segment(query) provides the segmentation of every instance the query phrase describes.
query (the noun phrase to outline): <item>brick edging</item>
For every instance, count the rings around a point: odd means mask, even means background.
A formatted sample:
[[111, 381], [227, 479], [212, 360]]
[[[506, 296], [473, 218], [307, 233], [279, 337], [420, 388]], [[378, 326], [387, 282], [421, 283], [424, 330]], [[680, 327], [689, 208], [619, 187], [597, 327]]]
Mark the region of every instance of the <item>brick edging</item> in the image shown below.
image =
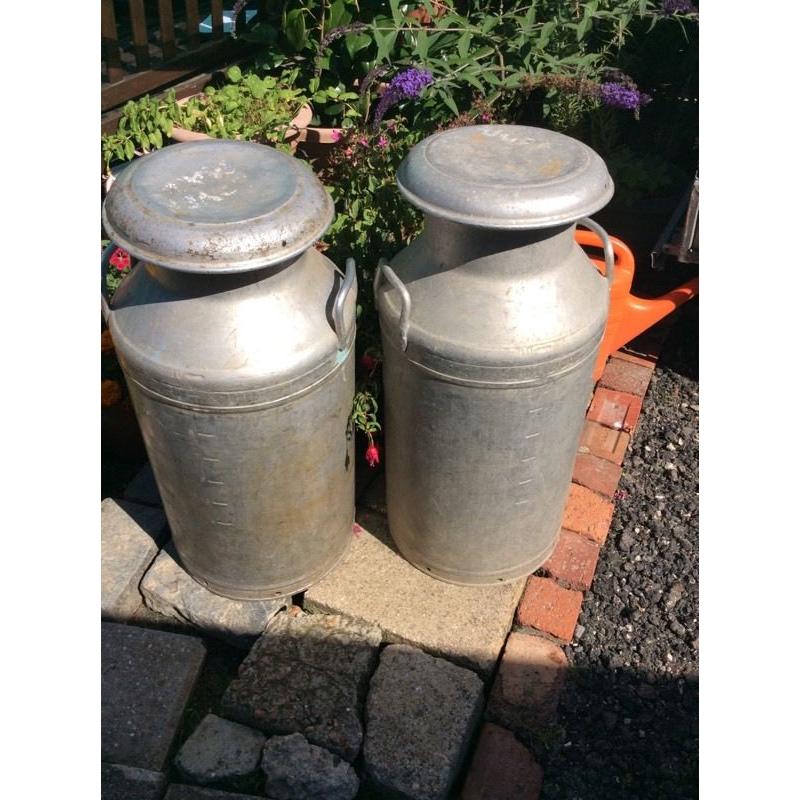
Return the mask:
[[610, 529], [624, 457], [634, 434], [646, 393], [670, 325], [662, 325], [611, 355], [596, 386], [587, 412], [557, 546], [546, 563], [527, 580], [490, 692], [481, 733], [465, 779], [461, 800], [494, 800], [511, 797], [538, 800], [544, 778], [542, 769], [529, 750], [514, 737], [514, 732], [527, 733], [554, 718], [569, 663], [562, 646], [572, 642], [585, 593], [590, 588], [602, 547]]

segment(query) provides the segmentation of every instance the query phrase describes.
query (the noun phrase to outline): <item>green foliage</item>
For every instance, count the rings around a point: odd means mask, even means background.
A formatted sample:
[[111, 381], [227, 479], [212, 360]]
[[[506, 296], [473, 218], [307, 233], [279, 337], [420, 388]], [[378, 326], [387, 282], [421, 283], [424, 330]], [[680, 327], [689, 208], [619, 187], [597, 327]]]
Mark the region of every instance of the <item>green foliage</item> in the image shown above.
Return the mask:
[[293, 87], [294, 74], [287, 74], [280, 77], [260, 76], [254, 72], [242, 73], [239, 67], [233, 66], [225, 74], [229, 82], [219, 87], [207, 86], [203, 94], [191, 98], [182, 106], [179, 124], [189, 130], [205, 133], [215, 138], [237, 139], [282, 146], [292, 121], [307, 100], [303, 91]]
[[173, 90], [160, 100], [147, 95], [135, 101], [130, 101], [124, 105], [117, 129], [113, 134], [104, 134], [101, 138], [102, 156], [106, 171], [110, 170], [111, 163], [118, 161], [128, 161], [153, 149], [161, 148], [171, 134], [174, 125], [180, 117], [180, 109], [175, 99], [175, 94]]
[[[511, 0], [496, 2], [439, 0], [402, 4], [397, 0], [388, 3], [360, 0], [289, 0], [249, 36], [266, 43], [319, 82], [319, 87], [338, 86], [344, 91], [361, 84], [365, 77], [382, 65], [394, 72], [411, 65], [428, 69], [434, 76], [434, 84], [421, 103], [411, 107], [410, 123], [421, 119], [440, 124], [469, 108], [476, 94], [495, 106], [497, 117], [519, 117], [529, 111], [530, 91], [540, 77], [555, 75], [598, 80], [602, 67], [609, 65], [629, 38], [632, 22], [645, 18], [653, 24], [658, 20], [652, 0]], [[320, 111], [330, 125], [345, 123], [334, 104], [323, 104]], [[554, 105], [540, 102], [532, 111], [539, 121], [547, 120]], [[362, 96], [361, 110], [366, 114], [370, 98]]]
[[[112, 163], [129, 160], [163, 146], [176, 126], [218, 138], [239, 138], [284, 147], [285, 136], [294, 117], [309, 100], [308, 94], [294, 85], [298, 70], [284, 72], [279, 77], [261, 76], [252, 71], [243, 73], [239, 66], [232, 66], [226, 73], [227, 82], [220, 86], [208, 85], [202, 93], [181, 104], [177, 102], [173, 89], [159, 99], [148, 96], [125, 104], [116, 132], [101, 137], [103, 160], [107, 173]], [[327, 98], [334, 96], [342, 101], [341, 93], [323, 94]], [[355, 93], [345, 93], [344, 99], [358, 98]]]
[[377, 397], [379, 393], [379, 386], [376, 380], [369, 378], [360, 384], [359, 388], [354, 397], [351, 419], [356, 428], [371, 436], [379, 432], [381, 427], [377, 420], [378, 406]]

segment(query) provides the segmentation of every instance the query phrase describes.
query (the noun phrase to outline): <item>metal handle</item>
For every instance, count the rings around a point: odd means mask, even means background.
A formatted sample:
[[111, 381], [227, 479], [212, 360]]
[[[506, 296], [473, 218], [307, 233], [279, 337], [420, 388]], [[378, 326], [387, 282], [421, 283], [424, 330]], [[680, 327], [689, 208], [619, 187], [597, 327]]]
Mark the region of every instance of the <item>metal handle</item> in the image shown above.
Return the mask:
[[355, 260], [349, 257], [346, 261], [346, 269], [344, 279], [341, 285], [334, 301], [332, 313], [334, 329], [337, 335], [339, 342], [339, 350], [342, 351], [346, 349], [347, 345], [347, 333], [345, 329], [344, 314], [344, 307], [347, 296], [350, 290], [356, 284], [356, 277]]
[[613, 283], [615, 259], [612, 243], [608, 234], [603, 227], [590, 218], [586, 217], [577, 220], [577, 224], [589, 229], [599, 236], [602, 242], [603, 246], [606, 270], [605, 275], [610, 288]]
[[101, 308], [104, 320], [107, 324], [111, 311], [109, 301], [106, 295], [106, 276], [108, 269], [109, 260], [116, 247], [112, 241], [104, 250], [101, 257]]
[[401, 310], [399, 326], [400, 332], [400, 344], [403, 351], [407, 350], [408, 340], [409, 321], [411, 306], [411, 299], [407, 289], [403, 283], [396, 274], [389, 266], [385, 258], [381, 258], [378, 263], [373, 285], [374, 293], [377, 301], [377, 294], [381, 278], [385, 276], [387, 280], [399, 293], [401, 300]]

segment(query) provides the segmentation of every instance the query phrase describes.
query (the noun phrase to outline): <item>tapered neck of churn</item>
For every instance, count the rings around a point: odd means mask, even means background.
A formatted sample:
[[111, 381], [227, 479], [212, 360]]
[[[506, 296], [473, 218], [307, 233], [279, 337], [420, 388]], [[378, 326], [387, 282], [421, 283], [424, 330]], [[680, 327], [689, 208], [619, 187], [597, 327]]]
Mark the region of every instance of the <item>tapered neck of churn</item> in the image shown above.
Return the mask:
[[574, 236], [575, 223], [564, 224], [554, 227], [529, 230], [515, 230], [475, 227], [427, 215], [423, 235], [435, 260], [443, 270], [458, 268], [472, 271], [513, 274], [518, 271], [531, 272], [542, 266], [551, 265], [567, 257], [571, 249], [575, 247]]

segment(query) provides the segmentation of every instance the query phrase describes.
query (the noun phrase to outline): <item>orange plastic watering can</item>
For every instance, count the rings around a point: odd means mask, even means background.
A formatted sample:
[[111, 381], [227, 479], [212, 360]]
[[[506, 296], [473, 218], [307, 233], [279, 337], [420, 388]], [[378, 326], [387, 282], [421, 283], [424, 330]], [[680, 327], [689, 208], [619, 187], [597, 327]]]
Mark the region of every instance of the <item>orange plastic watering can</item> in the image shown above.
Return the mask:
[[[609, 316], [604, 336], [601, 342], [593, 376], [595, 381], [600, 378], [609, 355], [632, 340], [690, 299], [699, 295], [699, 278], [694, 278], [660, 297], [647, 299], [632, 294], [631, 290], [635, 269], [635, 261], [632, 251], [625, 243], [613, 236], [609, 236], [614, 256], [614, 269], [610, 294]], [[603, 249], [603, 241], [597, 233], [588, 230], [576, 229], [575, 238], [577, 243], [583, 247]], [[590, 254], [590, 258], [601, 273], [606, 274], [605, 261]]]

